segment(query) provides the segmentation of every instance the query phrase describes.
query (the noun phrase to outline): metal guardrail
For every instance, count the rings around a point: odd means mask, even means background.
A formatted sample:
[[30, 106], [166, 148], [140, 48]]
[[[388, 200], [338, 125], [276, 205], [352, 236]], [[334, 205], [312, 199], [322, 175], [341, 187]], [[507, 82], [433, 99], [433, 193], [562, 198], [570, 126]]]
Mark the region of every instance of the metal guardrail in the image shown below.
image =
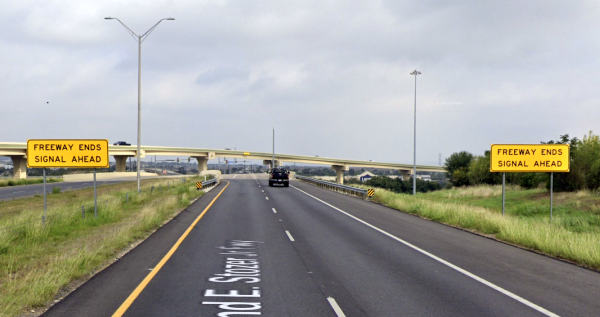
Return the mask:
[[368, 196], [367, 190], [349, 186], [339, 184], [325, 181], [309, 177], [302, 176], [296, 175], [296, 179], [298, 179], [310, 182], [320, 187], [340, 192], [347, 194], [361, 197], [366, 199]]
[[212, 179], [207, 181], [202, 182], [202, 188], [205, 188], [210, 186], [214, 186], [218, 184], [218, 180], [216, 177]]

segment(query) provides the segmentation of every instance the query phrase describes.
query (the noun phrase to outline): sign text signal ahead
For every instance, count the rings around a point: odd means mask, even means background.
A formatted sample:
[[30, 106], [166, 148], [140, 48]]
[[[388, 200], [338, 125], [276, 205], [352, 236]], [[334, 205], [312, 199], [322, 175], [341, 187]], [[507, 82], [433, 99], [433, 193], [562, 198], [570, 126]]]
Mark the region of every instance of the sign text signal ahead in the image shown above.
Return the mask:
[[109, 167], [109, 163], [108, 140], [102, 139], [79, 139], [71, 140], [31, 139], [27, 141], [27, 166], [31, 168], [43, 168], [48, 167], [65, 168], [69, 167], [84, 168], [105, 168]]
[[569, 172], [569, 144], [537, 144], [531, 145], [517, 144], [513, 145], [505, 144], [491, 144], [491, 172]]

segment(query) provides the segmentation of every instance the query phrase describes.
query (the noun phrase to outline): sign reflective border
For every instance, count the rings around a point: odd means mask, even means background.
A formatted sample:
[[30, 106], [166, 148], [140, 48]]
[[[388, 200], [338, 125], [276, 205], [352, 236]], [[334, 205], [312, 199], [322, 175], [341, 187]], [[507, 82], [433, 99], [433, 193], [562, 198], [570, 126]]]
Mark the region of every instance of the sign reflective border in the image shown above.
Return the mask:
[[100, 139], [79, 139], [71, 140], [31, 139], [27, 141], [27, 166], [31, 168], [41, 168], [46, 167], [65, 168], [69, 167], [84, 168], [109, 168], [108, 140]]
[[491, 161], [490, 172], [569, 172], [570, 168], [569, 159], [569, 144], [536, 144], [532, 145], [516, 144], [512, 145], [506, 144], [491, 144]]

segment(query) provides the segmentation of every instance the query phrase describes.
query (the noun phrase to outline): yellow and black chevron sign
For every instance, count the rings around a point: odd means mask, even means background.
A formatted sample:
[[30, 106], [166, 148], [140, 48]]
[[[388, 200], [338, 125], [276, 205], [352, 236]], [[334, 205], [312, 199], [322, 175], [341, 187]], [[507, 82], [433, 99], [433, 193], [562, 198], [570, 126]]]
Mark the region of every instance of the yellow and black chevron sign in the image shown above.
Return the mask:
[[197, 189], [202, 189], [202, 183], [200, 182], [196, 182], [196, 185]]
[[369, 197], [375, 196], [374, 195], [374, 189], [368, 189], [367, 194]]

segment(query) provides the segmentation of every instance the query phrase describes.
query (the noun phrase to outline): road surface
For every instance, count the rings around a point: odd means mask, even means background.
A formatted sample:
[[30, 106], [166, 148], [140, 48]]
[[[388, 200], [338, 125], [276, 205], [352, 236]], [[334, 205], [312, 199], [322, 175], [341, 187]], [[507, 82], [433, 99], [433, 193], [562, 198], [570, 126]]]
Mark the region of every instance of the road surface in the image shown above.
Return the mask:
[[[586, 269], [397, 211], [386, 207], [295, 181], [288, 187], [269, 187], [265, 174], [224, 175], [227, 180], [200, 199], [144, 242], [49, 310], [45, 316], [112, 316], [163, 316], [451, 316], [600, 316], [600, 274]], [[188, 228], [192, 228], [183, 240], [178, 241]]]

